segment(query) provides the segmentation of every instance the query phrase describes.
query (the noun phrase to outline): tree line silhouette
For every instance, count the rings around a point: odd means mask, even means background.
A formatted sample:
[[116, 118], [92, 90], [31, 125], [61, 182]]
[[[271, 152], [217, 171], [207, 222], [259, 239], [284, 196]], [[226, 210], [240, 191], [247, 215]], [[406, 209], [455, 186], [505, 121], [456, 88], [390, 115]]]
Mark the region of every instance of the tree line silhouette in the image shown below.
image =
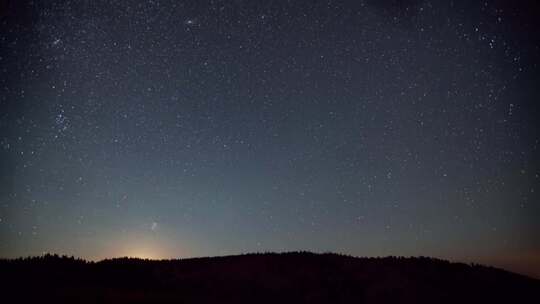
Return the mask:
[[318, 254], [306, 252], [258, 253], [233, 256], [164, 260], [150, 260], [135, 258], [118, 258], [92, 262], [72, 257], [47, 254], [39, 257], [0, 260], [0, 281], [3, 303], [216, 303], [457, 303], [537, 303], [540, 298], [540, 281], [498, 269], [474, 264], [451, 263], [443, 260], [425, 257], [407, 258], [403, 257], [361, 258], [332, 253]]

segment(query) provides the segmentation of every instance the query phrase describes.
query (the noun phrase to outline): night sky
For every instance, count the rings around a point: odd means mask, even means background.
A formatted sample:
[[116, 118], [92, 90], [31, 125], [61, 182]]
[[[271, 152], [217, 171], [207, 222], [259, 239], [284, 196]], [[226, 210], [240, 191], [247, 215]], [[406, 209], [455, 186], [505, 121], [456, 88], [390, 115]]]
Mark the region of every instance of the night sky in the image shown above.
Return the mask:
[[540, 277], [540, 166], [539, 158], [540, 36], [535, 23], [539, 10], [526, 1], [126, 1], [12, 1], [0, 4], [0, 257], [29, 256], [49, 252], [95, 259], [120, 256], [159, 258], [226, 255], [250, 252], [307, 250], [318, 252], [332, 251], [360, 256], [419, 255], [487, 264]]

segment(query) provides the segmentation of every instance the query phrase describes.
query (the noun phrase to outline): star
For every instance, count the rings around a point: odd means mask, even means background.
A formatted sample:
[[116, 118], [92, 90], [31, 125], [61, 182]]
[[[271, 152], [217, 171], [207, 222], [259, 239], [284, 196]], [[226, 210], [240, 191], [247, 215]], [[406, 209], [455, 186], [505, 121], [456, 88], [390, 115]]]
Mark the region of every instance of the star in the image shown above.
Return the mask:
[[188, 18], [190, 19], [186, 19], [184, 23], [185, 25], [190, 26], [196, 26], [198, 24], [196, 19]]

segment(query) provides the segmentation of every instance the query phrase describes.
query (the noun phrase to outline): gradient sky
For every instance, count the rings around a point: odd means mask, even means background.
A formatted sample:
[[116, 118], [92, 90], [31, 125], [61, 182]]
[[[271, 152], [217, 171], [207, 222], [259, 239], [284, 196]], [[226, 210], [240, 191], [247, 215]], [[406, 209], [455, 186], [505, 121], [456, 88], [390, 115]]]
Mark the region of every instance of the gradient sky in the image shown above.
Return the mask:
[[520, 1], [384, 1], [2, 1], [0, 17], [0, 257], [15, 257], [53, 252], [93, 259], [126, 255], [157, 258], [220, 255], [259, 251], [331, 251], [361, 256], [420, 255], [493, 265], [540, 277], [540, 188], [538, 146], [540, 36], [535, 23], [539, 9]]

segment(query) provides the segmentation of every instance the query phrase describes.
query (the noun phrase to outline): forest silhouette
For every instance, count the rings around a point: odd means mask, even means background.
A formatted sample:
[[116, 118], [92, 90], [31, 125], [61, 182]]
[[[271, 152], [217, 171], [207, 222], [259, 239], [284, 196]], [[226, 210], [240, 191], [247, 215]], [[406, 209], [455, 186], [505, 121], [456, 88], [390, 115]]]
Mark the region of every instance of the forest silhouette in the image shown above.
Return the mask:
[[91, 262], [71, 257], [54, 255], [6, 260], [0, 260], [0, 273], [3, 303], [225, 303], [509, 303], [538, 302], [540, 289], [540, 280], [489, 267], [450, 262], [426, 257], [410, 258], [396, 257], [374, 258], [360, 258], [335, 254], [317, 254], [306, 252], [264, 253], [232, 256], [167, 260], [149, 260], [133, 258], [120, 258]]

